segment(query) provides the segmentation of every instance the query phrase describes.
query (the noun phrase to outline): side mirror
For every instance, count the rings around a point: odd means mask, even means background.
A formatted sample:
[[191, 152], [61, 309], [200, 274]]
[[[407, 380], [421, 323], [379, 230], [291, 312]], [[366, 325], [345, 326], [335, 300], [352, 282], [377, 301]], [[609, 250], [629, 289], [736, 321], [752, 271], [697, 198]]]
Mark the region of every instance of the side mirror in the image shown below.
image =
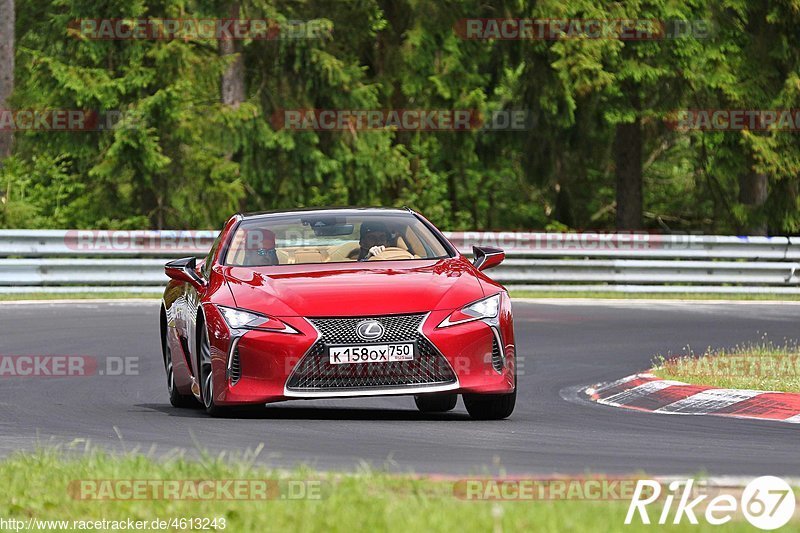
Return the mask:
[[165, 266], [165, 272], [167, 276], [174, 280], [189, 283], [197, 289], [201, 289], [206, 285], [206, 281], [196, 272], [196, 257], [187, 257], [169, 262]]
[[487, 247], [481, 247], [473, 246], [473, 253], [474, 255], [473, 266], [479, 270], [485, 270], [496, 266], [503, 262], [505, 258], [505, 254], [502, 249]]

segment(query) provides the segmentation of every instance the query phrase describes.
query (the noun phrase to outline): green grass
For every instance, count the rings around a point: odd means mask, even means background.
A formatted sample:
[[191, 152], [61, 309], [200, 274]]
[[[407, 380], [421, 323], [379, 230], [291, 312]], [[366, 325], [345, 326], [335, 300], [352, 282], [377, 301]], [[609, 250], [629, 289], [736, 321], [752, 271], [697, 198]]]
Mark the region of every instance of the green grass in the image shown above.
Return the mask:
[[[489, 502], [465, 501], [453, 496], [453, 482], [390, 474], [366, 469], [351, 473], [317, 473], [305, 467], [288, 472], [253, 465], [253, 457], [235, 460], [205, 458], [195, 462], [176, 456], [159, 460], [136, 454], [112, 456], [92, 450], [73, 453], [56, 450], [41, 450], [33, 453], [16, 454], [0, 462], [0, 476], [4, 489], [0, 504], [0, 518], [56, 520], [136, 520], [151, 521], [156, 518], [225, 518], [228, 531], [394, 531], [406, 533], [410, 531], [509, 531], [652, 531], [665, 526], [623, 525], [629, 501], [535, 501]], [[194, 501], [153, 499], [149, 500], [103, 501], [74, 498], [69, 491], [70, 483], [79, 480], [205, 480], [259, 479], [276, 480], [285, 478], [318, 480], [322, 483], [321, 499], [250, 501]], [[719, 531], [701, 518], [701, 526], [666, 527], [672, 530]], [[724, 530], [751, 531], [751, 527], [739, 517]], [[651, 519], [657, 520], [660, 507], [650, 509]]]
[[0, 301], [55, 300], [90, 299], [158, 299], [160, 295], [153, 293], [104, 292], [100, 293], [88, 292], [82, 293], [30, 293], [8, 294], [0, 294]]
[[512, 298], [556, 298], [619, 299], [628, 299], [632, 300], [641, 299], [682, 300], [737, 300], [768, 301], [800, 301], [800, 294], [738, 294], [700, 293], [634, 293], [579, 291], [570, 292], [552, 291], [532, 291], [514, 290], [512, 285], [508, 289]]
[[764, 338], [761, 342], [735, 346], [731, 349], [712, 350], [708, 349], [700, 356], [690, 354], [674, 358], [659, 356], [654, 360], [654, 374], [661, 378], [724, 388], [749, 389], [769, 391], [800, 392], [800, 349], [796, 341], [787, 341], [782, 345], [776, 345]]

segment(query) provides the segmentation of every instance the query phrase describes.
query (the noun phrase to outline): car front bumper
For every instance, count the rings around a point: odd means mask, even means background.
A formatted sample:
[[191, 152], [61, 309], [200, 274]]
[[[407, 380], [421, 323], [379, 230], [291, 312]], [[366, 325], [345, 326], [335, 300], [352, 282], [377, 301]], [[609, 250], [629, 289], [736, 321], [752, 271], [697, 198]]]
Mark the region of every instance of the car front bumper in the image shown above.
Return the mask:
[[[326, 338], [313, 323], [322, 319], [295, 317], [281, 317], [301, 334], [289, 334], [255, 330], [231, 334], [222, 320], [208, 316], [216, 393], [215, 402], [220, 405], [259, 404], [295, 399], [308, 399], [422, 394], [443, 392], [493, 394], [514, 392], [516, 357], [510, 307], [506, 304], [494, 326], [480, 320], [441, 328], [436, 327], [453, 311], [445, 310], [425, 313], [418, 327], [419, 343], [429, 342], [441, 358], [442, 375], [452, 372], [453, 380], [425, 383], [419, 376], [411, 376], [399, 383], [395, 375], [390, 383], [371, 380], [369, 386], [343, 386], [316, 388], [307, 384], [325, 381], [324, 371], [318, 379], [306, 380], [304, 388], [290, 387], [290, 377], [305, 367], [301, 363], [313, 353], [319, 357], [327, 357], [327, 347], [319, 351]], [[371, 369], [385, 378], [385, 367], [376, 367], [388, 363], [363, 363], [343, 366], [354, 368], [368, 376]], [[335, 369], [331, 366], [332, 371], [341, 371], [342, 364]], [[388, 317], [357, 317], [382, 319]]]

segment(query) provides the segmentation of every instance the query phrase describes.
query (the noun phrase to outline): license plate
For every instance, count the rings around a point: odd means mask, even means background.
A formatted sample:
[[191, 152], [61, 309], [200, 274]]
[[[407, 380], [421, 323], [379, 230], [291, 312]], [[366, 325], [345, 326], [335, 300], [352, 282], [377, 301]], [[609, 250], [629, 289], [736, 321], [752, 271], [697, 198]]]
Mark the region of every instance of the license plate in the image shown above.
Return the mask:
[[394, 344], [350, 346], [337, 346], [329, 348], [329, 356], [330, 364], [380, 363], [403, 361], [409, 361], [414, 359], [414, 343], [404, 343], [400, 344]]

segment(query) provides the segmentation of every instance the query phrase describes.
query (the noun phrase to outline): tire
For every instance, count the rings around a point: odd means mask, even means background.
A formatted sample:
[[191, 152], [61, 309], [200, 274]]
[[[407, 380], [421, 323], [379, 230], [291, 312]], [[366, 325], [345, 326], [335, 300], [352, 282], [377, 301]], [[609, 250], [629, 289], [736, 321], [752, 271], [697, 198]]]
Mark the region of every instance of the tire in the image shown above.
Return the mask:
[[207, 414], [214, 417], [224, 416], [228, 412], [226, 408], [218, 406], [214, 401], [213, 376], [212, 372], [210, 344], [207, 328], [203, 322], [198, 321], [198, 326], [200, 330], [200, 338], [198, 344], [198, 366], [201, 380], [200, 384], [202, 404]]
[[516, 395], [516, 389], [513, 393], [507, 394], [495, 394], [491, 395], [471, 394], [464, 394], [463, 399], [468, 412], [473, 419], [480, 420], [497, 420], [504, 419], [511, 415], [515, 407]]
[[174, 383], [174, 373], [171, 350], [167, 341], [164, 338], [164, 359], [168, 391], [170, 403], [173, 407], [180, 408], [194, 407], [198, 404], [193, 396], [185, 395], [180, 394]]
[[415, 395], [414, 398], [415, 403], [420, 412], [427, 413], [437, 413], [450, 411], [455, 408], [458, 396], [457, 394], [449, 394], [445, 393], [441, 394]]

